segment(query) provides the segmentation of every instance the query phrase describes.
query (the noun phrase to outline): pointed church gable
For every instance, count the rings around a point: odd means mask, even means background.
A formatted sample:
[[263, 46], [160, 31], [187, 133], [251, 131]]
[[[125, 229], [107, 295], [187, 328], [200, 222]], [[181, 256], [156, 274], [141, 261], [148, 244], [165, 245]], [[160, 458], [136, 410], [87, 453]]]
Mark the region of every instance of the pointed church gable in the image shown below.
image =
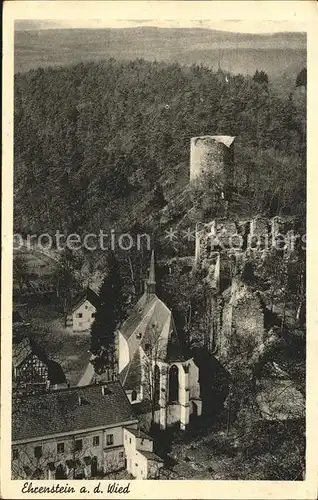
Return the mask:
[[146, 353], [149, 349], [156, 351], [158, 359], [165, 359], [167, 341], [168, 341], [169, 326], [171, 321], [171, 313], [161, 300], [157, 298], [157, 300], [151, 316], [148, 321], [146, 329], [143, 336], [142, 343], [142, 347]]
[[169, 340], [167, 350], [166, 361], [170, 362], [179, 361], [183, 361], [185, 358], [178, 333], [176, 329], [173, 317], [171, 315], [171, 325], [169, 335]]
[[149, 322], [148, 323], [147, 328], [142, 341], [142, 346], [147, 353], [147, 346], [156, 351], [157, 357], [159, 360], [169, 362], [176, 361], [184, 359], [179, 339], [171, 311], [167, 307], [160, 299], [158, 299], [156, 306]]

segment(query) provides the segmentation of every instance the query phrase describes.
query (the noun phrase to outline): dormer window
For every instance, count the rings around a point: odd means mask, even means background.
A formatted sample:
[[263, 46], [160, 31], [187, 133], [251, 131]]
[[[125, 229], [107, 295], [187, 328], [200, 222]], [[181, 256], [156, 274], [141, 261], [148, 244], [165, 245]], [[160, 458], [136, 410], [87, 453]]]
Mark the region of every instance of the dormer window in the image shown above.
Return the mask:
[[136, 334], [136, 338], [138, 339], [141, 339], [142, 335], [141, 332], [139, 332]]
[[101, 391], [102, 391], [102, 395], [104, 396], [112, 394], [112, 390], [105, 386], [102, 386]]

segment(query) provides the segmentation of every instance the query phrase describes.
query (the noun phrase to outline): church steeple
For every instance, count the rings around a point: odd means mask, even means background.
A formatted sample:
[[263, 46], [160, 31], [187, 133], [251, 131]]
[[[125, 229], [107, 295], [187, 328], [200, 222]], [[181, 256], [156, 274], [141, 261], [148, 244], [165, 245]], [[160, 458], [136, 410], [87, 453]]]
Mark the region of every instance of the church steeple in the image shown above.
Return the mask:
[[155, 294], [156, 292], [156, 288], [155, 269], [155, 261], [154, 250], [152, 250], [151, 257], [149, 272], [149, 274], [148, 278], [146, 282], [146, 292], [149, 294]]

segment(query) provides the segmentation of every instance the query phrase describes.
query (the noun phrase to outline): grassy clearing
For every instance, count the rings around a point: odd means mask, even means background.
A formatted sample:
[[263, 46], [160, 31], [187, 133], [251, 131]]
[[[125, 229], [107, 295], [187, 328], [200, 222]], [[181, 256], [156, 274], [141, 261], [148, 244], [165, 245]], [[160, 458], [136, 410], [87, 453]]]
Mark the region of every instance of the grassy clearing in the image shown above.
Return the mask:
[[66, 377], [71, 386], [76, 385], [87, 365], [90, 355], [88, 351], [90, 346], [90, 337], [89, 333], [73, 333], [71, 328], [64, 328], [63, 314], [56, 310], [56, 305], [52, 304], [35, 304], [27, 308], [27, 319], [30, 324], [30, 333], [35, 342], [40, 346], [50, 359], [58, 362], [62, 367]]

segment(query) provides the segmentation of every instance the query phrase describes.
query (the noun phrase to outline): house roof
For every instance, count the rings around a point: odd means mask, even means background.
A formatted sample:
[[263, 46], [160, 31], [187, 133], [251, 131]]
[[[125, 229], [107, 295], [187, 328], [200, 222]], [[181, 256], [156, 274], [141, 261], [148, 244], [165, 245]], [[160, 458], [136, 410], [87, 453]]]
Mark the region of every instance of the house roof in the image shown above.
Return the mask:
[[142, 454], [148, 460], [159, 462], [163, 462], [163, 459], [161, 458], [153, 452], [141, 450], [139, 448], [138, 452]]
[[[113, 425], [131, 421], [137, 421], [127, 397], [120, 383], [116, 381], [101, 385], [92, 385], [84, 387], [77, 387], [39, 394], [34, 394], [22, 399], [18, 398], [13, 402], [12, 440], [26, 440], [63, 433], [68, 433], [98, 427]], [[106, 388], [105, 396], [102, 392], [102, 387]]]
[[18, 368], [33, 352], [32, 347], [30, 341], [28, 337], [24, 337], [21, 341], [17, 343], [15, 342], [13, 343], [12, 348], [13, 349], [12, 354], [12, 364], [14, 368]]
[[100, 300], [98, 295], [89, 287], [88, 286], [84, 293], [80, 296], [72, 306], [71, 311], [72, 312], [73, 312], [77, 309], [87, 300], [96, 308], [99, 306]]
[[153, 438], [151, 437], [147, 434], [141, 430], [140, 429], [136, 429], [128, 427], [126, 427], [126, 431], [127, 430], [131, 433], [136, 437], [143, 439], [147, 439], [153, 441]]

